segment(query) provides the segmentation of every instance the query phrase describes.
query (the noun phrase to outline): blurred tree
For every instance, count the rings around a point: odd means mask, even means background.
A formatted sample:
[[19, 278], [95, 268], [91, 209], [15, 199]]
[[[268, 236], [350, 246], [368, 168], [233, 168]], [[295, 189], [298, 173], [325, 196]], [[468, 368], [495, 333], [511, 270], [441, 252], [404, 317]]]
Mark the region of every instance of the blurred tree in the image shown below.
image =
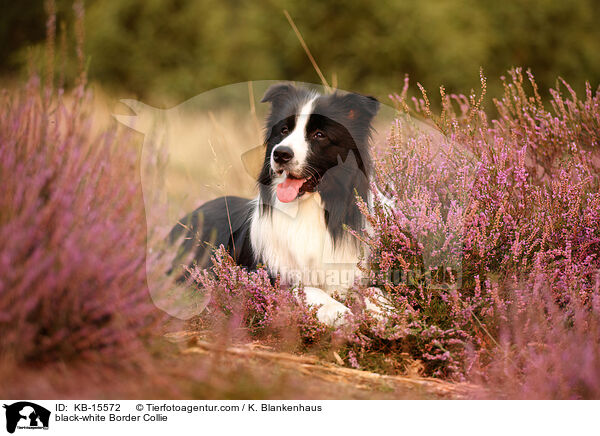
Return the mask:
[[43, 2], [38, 0], [24, 0], [19, 2], [15, 2], [8, 0], [0, 0], [0, 68], [4, 71], [15, 71], [19, 66], [18, 52], [22, 47], [36, 43], [44, 39], [46, 33], [45, 26], [45, 15]]
[[[479, 86], [479, 66], [490, 77], [489, 88], [491, 94], [497, 94], [501, 85], [497, 77], [512, 66], [532, 67], [542, 89], [553, 86], [559, 74], [581, 90], [586, 79], [596, 87], [600, 81], [600, 57], [597, 52], [600, 41], [600, 12], [595, 0], [457, 0], [345, 1], [339, 0], [299, 2], [288, 0], [258, 0], [249, 2], [226, 0], [90, 0], [86, 4], [86, 50], [89, 57], [89, 77], [120, 94], [148, 99], [155, 103], [180, 101], [212, 88], [246, 80], [281, 79], [318, 82], [318, 78], [283, 14], [283, 8], [290, 12], [329, 81], [335, 72], [340, 87], [374, 94], [382, 97], [401, 88], [405, 72], [432, 91], [444, 84], [448, 91], [466, 92]], [[18, 49], [44, 37], [43, 2], [26, 0], [33, 5], [31, 10], [7, 3], [3, 7], [1, 35], [12, 35], [2, 48], [4, 54], [0, 68], [6, 70]], [[59, 11], [70, 9], [68, 1], [59, 0]], [[14, 23], [7, 16], [16, 17]]]

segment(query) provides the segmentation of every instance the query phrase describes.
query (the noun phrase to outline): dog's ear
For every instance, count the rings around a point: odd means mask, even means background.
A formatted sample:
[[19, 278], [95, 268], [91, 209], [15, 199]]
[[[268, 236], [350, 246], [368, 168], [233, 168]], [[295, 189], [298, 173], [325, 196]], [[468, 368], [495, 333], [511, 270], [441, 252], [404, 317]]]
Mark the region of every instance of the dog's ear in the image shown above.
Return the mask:
[[341, 97], [341, 100], [343, 107], [347, 108], [345, 114], [348, 119], [351, 120], [370, 122], [377, 113], [380, 107], [379, 101], [374, 97], [354, 93], [350, 93]]
[[289, 83], [279, 83], [281, 84], [272, 85], [266, 92], [261, 101], [262, 102], [271, 102], [271, 109], [266, 120], [266, 132], [265, 143], [268, 142], [273, 126], [282, 120], [291, 115], [290, 110], [291, 107], [287, 103], [294, 99], [298, 96], [299, 89]]
[[292, 85], [288, 83], [282, 83], [280, 84], [272, 85], [266, 92], [261, 101], [262, 103], [267, 102], [271, 102], [274, 106], [289, 98], [297, 93], [297, 88]]

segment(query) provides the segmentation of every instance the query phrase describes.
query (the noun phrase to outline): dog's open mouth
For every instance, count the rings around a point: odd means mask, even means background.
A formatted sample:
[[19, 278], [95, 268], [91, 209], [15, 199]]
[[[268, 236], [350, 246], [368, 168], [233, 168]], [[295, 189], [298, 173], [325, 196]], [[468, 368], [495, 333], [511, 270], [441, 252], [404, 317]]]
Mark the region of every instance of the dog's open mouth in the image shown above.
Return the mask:
[[278, 184], [276, 189], [277, 197], [281, 202], [287, 203], [292, 201], [301, 196], [307, 192], [315, 192], [318, 182], [314, 176], [310, 176], [305, 178], [296, 177], [286, 173], [284, 181]]

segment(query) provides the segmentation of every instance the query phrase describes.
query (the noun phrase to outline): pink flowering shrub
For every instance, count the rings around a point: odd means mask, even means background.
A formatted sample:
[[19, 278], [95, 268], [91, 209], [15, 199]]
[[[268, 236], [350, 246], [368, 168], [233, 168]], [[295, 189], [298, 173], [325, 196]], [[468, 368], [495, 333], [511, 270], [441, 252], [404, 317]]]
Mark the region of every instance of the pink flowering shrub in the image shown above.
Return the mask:
[[[376, 271], [416, 271], [421, 280], [406, 280], [400, 284], [383, 280], [393, 296], [403, 298], [425, 324], [460, 332], [462, 341], [453, 351], [446, 346], [444, 371], [450, 370], [455, 375], [468, 374], [473, 364], [482, 367], [494, 361], [501, 333], [514, 324], [506, 314], [507, 310], [523, 323], [553, 335], [546, 347], [559, 354], [559, 344], [577, 335], [577, 329], [568, 327], [563, 318], [577, 313], [583, 323], [594, 323], [597, 316], [592, 305], [598, 286], [600, 263], [600, 214], [598, 160], [600, 153], [600, 92], [593, 94], [588, 83], [585, 100], [580, 100], [565, 83], [569, 98], [563, 96], [560, 87], [552, 91], [552, 111], [545, 110], [531, 74], [532, 96], [527, 95], [520, 70], [514, 70], [501, 100], [495, 102], [499, 117], [490, 121], [477, 98], [442, 94], [443, 111], [439, 117], [431, 113], [426, 94], [422, 100], [414, 99], [416, 113], [425, 115], [436, 128], [434, 133], [416, 133], [408, 129], [405, 136], [393, 136], [378, 166], [378, 186], [392, 199], [392, 205], [377, 202], [372, 212], [363, 207], [363, 211], [374, 231], [365, 237], [372, 249], [364, 267]], [[532, 298], [536, 281], [542, 278], [547, 290], [546, 300]], [[530, 318], [530, 309], [544, 314], [552, 304], [560, 309], [555, 316]], [[600, 334], [592, 329], [590, 340], [579, 343], [589, 351], [592, 343], [600, 347]], [[510, 329], [523, 344], [528, 341], [529, 329]], [[433, 357], [423, 347], [413, 356], [427, 362]], [[395, 98], [400, 108], [408, 109], [405, 92]], [[440, 275], [448, 287], [439, 286]], [[520, 370], [533, 371], [531, 365]], [[434, 259], [442, 251], [441, 261]], [[440, 139], [437, 130], [446, 135]]]
[[316, 308], [309, 308], [293, 295], [292, 291], [279, 285], [278, 281], [272, 283], [267, 271], [263, 268], [250, 272], [238, 266], [222, 245], [215, 252], [213, 258], [213, 266], [206, 271], [195, 267], [189, 269], [191, 283], [201, 292], [209, 292], [211, 297], [207, 312], [214, 319], [216, 314], [233, 320], [234, 324], [227, 327], [237, 329], [246, 327], [251, 335], [257, 337], [269, 335], [288, 340], [300, 338], [306, 345], [318, 342], [331, 333], [331, 329], [318, 322], [315, 315]]
[[480, 393], [483, 398], [495, 398], [499, 396], [520, 399], [597, 399], [600, 395], [600, 372], [598, 365], [600, 358], [600, 294], [597, 288], [588, 294], [589, 300], [584, 302], [575, 294], [567, 303], [556, 298], [551, 285], [552, 279], [541, 273], [532, 277], [532, 282], [514, 287], [507, 295], [511, 296], [503, 307], [497, 309], [500, 318], [499, 325], [498, 345], [490, 349], [489, 363], [485, 366], [474, 365], [471, 372], [471, 378], [489, 389]]
[[124, 139], [111, 128], [100, 135], [92, 133], [91, 96], [79, 86], [71, 99], [45, 86], [34, 75], [25, 86], [2, 92], [0, 120], [0, 242], [0, 353], [2, 360], [15, 363], [78, 362], [100, 361], [114, 366], [127, 365], [141, 356], [141, 340], [149, 335], [156, 316], [145, 285], [145, 218], [139, 183], [135, 183], [136, 157]]

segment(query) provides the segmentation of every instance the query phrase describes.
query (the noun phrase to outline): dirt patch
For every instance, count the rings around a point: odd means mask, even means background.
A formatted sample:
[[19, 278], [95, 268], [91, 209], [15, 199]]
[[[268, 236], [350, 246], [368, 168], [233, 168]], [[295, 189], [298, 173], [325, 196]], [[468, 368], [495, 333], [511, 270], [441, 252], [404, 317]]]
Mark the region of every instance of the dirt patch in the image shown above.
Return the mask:
[[[281, 352], [259, 342], [222, 345], [203, 340], [201, 333], [190, 331], [182, 331], [167, 334], [167, 339], [178, 345], [181, 354], [187, 358], [194, 356], [203, 367], [210, 361], [219, 368], [219, 372], [226, 376], [233, 367], [238, 372], [248, 372], [254, 374], [255, 380], [264, 377], [267, 386], [277, 384], [278, 389], [272, 391], [273, 398], [320, 399], [464, 399], [473, 397], [478, 387], [464, 383], [452, 383], [430, 378], [385, 375], [346, 367], [325, 361], [314, 355]], [[267, 393], [266, 397], [272, 397]]]

